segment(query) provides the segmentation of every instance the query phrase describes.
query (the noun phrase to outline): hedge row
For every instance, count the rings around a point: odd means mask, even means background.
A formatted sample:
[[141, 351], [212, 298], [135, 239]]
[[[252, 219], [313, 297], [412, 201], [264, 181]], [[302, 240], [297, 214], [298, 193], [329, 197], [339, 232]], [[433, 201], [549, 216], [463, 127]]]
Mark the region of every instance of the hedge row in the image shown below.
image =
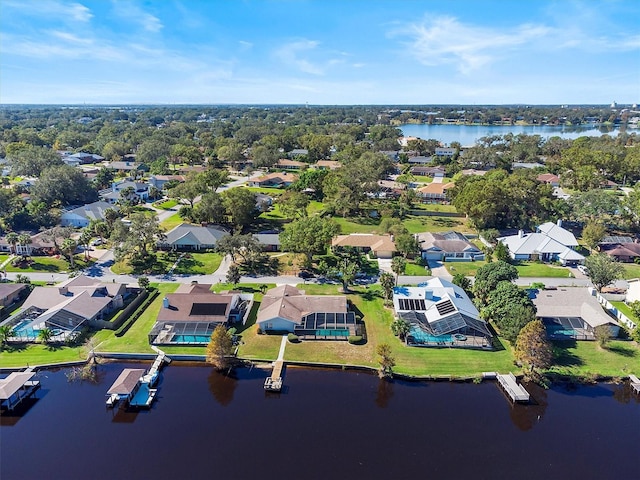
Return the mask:
[[124, 335], [133, 324], [149, 306], [155, 299], [159, 294], [159, 289], [153, 289], [147, 298], [145, 302], [140, 305], [136, 310], [122, 325], [119, 329], [115, 331], [115, 336], [120, 337]]

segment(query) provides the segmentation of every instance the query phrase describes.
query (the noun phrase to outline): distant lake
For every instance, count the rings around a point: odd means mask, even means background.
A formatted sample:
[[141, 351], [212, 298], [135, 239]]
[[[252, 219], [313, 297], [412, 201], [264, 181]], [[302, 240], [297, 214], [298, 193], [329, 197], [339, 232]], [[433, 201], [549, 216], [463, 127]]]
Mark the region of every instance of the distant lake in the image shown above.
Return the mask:
[[129, 362], [100, 365], [98, 383], [67, 383], [64, 369], [43, 371], [37, 375], [43, 386], [38, 399], [23, 415], [0, 417], [0, 477], [4, 479], [90, 480], [205, 479], [414, 479], [591, 479], [638, 478], [637, 464], [640, 441], [640, 401], [627, 385], [600, 385], [545, 389], [528, 387], [536, 402], [530, 406], [512, 405], [494, 382], [478, 384], [445, 382], [380, 382], [375, 375], [351, 371], [287, 368], [283, 394], [265, 394], [262, 385], [268, 371], [256, 368], [237, 370], [231, 379], [202, 364], [187, 366], [174, 362], [162, 372], [158, 399], [150, 411], [132, 412], [105, 409], [106, 391], [124, 367], [140, 367]]
[[[620, 127], [597, 127], [592, 125], [576, 126], [555, 126], [545, 125], [541, 126], [503, 125], [486, 126], [478, 125], [460, 125], [438, 124], [434, 125], [422, 124], [404, 124], [399, 127], [405, 136], [413, 136], [425, 139], [435, 139], [447, 144], [457, 140], [464, 146], [473, 145], [481, 137], [492, 135], [518, 134], [539, 135], [544, 138], [555, 136], [567, 139], [573, 139], [583, 136], [599, 136], [605, 134], [616, 136], [620, 131]], [[627, 133], [633, 133], [636, 129], [630, 129]]]

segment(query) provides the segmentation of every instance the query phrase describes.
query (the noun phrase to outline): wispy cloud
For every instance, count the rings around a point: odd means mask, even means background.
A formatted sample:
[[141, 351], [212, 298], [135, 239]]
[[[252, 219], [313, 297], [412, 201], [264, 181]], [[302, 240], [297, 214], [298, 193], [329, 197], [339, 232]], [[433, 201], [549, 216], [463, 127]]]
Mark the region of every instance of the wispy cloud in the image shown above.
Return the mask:
[[307, 58], [303, 58], [304, 55], [314, 51], [319, 44], [319, 42], [306, 39], [288, 43], [279, 48], [275, 53], [275, 55], [280, 61], [286, 65], [294, 67], [303, 72], [315, 75], [324, 75], [324, 69], [321, 65], [313, 63]]
[[114, 13], [121, 18], [138, 24], [143, 27], [144, 30], [151, 32], [159, 32], [164, 26], [159, 18], [144, 10], [136, 4], [130, 1], [112, 0]]
[[54, 17], [66, 21], [70, 19], [77, 22], [89, 22], [93, 16], [89, 8], [79, 3], [50, 0], [26, 1], [28, 0], [2, 0], [2, 8], [9, 11], [13, 10], [31, 16]]
[[424, 65], [433, 66], [444, 64], [455, 64], [461, 73], [469, 73], [492, 62], [503, 52], [517, 47], [528, 42], [550, 33], [549, 27], [539, 25], [525, 24], [509, 30], [503, 29], [499, 30], [462, 23], [456, 18], [448, 16], [435, 16], [426, 18], [423, 22], [410, 24], [401, 31], [391, 32], [391, 36], [408, 36], [409, 40], [405, 42], [410, 54]]

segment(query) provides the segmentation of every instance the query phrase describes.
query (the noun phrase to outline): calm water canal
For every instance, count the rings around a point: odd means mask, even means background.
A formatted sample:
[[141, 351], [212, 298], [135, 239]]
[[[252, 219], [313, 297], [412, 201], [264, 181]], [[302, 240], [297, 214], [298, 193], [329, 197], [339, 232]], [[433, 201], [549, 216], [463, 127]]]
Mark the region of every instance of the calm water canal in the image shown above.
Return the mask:
[[640, 401], [632, 395], [628, 386], [600, 385], [574, 388], [532, 389], [537, 405], [512, 407], [495, 383], [472, 384], [403, 382], [383, 383], [371, 374], [341, 371], [287, 369], [285, 380], [286, 389], [281, 395], [265, 394], [261, 387], [267, 371], [240, 369], [234, 378], [225, 378], [206, 366], [182, 366], [174, 363], [163, 371], [158, 399], [151, 410], [137, 413], [105, 409], [105, 392], [123, 368], [137, 365], [120, 363], [100, 366], [99, 383], [68, 383], [62, 370], [39, 373], [43, 388], [38, 398], [22, 416], [2, 416], [0, 431], [0, 479], [26, 479], [370, 479], [460, 479], [594, 479], [637, 478], [640, 454]]
[[[402, 131], [404, 136], [413, 136], [425, 139], [435, 139], [448, 144], [454, 141], [460, 142], [464, 146], [473, 145], [480, 137], [495, 135], [504, 135], [510, 133], [514, 135], [522, 134], [533, 135], [539, 135], [544, 138], [555, 136], [567, 139], [573, 139], [583, 136], [599, 136], [606, 134], [616, 137], [620, 131], [620, 127], [612, 127], [606, 126], [599, 127], [591, 125], [575, 126], [561, 126], [543, 125], [539, 126], [505, 125], [459, 125], [437, 124], [433, 125], [423, 124], [404, 124], [399, 127]], [[634, 132], [640, 133], [637, 129], [630, 128], [625, 131], [630, 134]]]

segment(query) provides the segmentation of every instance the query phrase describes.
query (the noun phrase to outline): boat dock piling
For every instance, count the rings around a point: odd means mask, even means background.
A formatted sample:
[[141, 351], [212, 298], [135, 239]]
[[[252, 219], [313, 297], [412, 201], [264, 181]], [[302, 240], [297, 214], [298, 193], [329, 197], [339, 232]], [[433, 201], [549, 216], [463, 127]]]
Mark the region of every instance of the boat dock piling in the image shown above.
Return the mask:
[[511, 399], [514, 402], [524, 403], [528, 403], [530, 399], [530, 395], [522, 385], [518, 383], [516, 377], [511, 373], [505, 375], [499, 374], [496, 375], [499, 384]]

